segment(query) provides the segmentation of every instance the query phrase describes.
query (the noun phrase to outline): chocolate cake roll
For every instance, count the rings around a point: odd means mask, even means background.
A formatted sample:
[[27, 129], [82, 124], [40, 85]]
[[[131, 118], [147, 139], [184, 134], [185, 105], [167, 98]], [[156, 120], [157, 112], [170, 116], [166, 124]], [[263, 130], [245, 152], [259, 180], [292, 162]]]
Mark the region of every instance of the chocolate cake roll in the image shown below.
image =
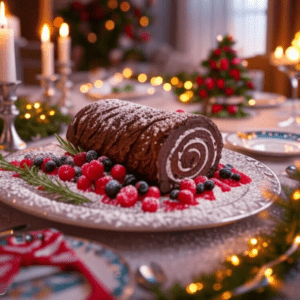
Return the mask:
[[95, 150], [101, 155], [109, 156], [115, 163], [123, 164], [129, 172], [135, 172], [143, 175], [146, 179], [157, 182], [162, 192], [168, 192], [175, 184], [180, 182], [182, 178], [194, 178], [199, 175], [212, 175], [217, 168], [221, 155], [223, 144], [221, 134], [215, 124], [208, 117], [186, 113], [170, 112], [124, 101], [109, 99], [96, 102], [85, 107], [75, 116], [67, 131], [67, 139], [75, 146], [79, 146], [86, 150]]

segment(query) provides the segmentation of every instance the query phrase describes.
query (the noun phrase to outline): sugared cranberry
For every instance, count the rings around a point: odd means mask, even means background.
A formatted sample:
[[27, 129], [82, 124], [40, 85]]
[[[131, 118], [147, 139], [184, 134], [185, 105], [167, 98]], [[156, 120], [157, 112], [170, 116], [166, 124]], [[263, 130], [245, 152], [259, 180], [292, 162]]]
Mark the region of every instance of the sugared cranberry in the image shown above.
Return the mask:
[[31, 168], [33, 164], [33, 160], [31, 159], [23, 159], [20, 163], [20, 167], [23, 169], [25, 169], [25, 165], [27, 165], [28, 168]]
[[153, 197], [147, 197], [143, 199], [142, 204], [142, 210], [146, 212], [156, 212], [158, 210], [159, 206], [159, 202], [157, 198]]
[[103, 164], [100, 162], [96, 160], [94, 160], [90, 162], [87, 168], [86, 174], [85, 174], [90, 180], [94, 181], [103, 176], [104, 168]]
[[16, 167], [20, 167], [20, 162], [16, 160], [12, 161], [9, 163]]
[[196, 185], [194, 181], [195, 180], [189, 179], [185, 179], [180, 182], [180, 190], [190, 190], [194, 195], [196, 192]]
[[114, 179], [110, 176], [104, 176], [100, 178], [95, 182], [95, 192], [98, 194], [104, 194], [105, 192], [105, 187], [108, 182]]
[[189, 190], [181, 190], [179, 193], [177, 198], [179, 202], [183, 203], [184, 204], [192, 204], [194, 201], [194, 197], [193, 193]]
[[75, 176], [75, 170], [72, 166], [68, 165], [62, 165], [64, 166], [60, 166], [58, 170], [58, 174], [59, 178], [63, 181], [71, 181]]
[[80, 152], [82, 153], [78, 153], [74, 158], [74, 161], [75, 165], [81, 167], [85, 162], [86, 164], [86, 157], [85, 159], [86, 153], [84, 152]]
[[85, 191], [88, 190], [92, 185], [91, 179], [90, 181], [85, 175], [82, 175], [78, 178], [77, 183], [77, 187], [80, 191], [81, 190]]
[[159, 188], [155, 186], [151, 186], [145, 196], [146, 197], [153, 197], [158, 199], [161, 196]]
[[113, 166], [111, 170], [111, 176], [115, 179], [121, 182], [123, 182], [124, 179], [126, 175], [126, 170], [124, 166], [119, 164], [117, 164]]
[[117, 202], [123, 207], [130, 207], [134, 205], [137, 201], [138, 197], [138, 193], [135, 187], [131, 186], [127, 186], [123, 188], [122, 188], [116, 197]]

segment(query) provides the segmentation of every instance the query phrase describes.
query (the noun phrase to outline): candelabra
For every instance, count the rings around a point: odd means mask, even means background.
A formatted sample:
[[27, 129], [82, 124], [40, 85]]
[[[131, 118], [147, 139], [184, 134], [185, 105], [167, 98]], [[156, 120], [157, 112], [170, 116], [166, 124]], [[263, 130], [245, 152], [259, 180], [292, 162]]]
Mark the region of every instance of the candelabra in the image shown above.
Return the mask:
[[19, 112], [15, 105], [15, 101], [17, 100], [16, 91], [17, 86], [22, 82], [18, 81], [16, 82], [0, 82], [0, 116], [4, 122], [4, 126], [2, 134], [0, 138], [0, 148], [9, 151], [14, 151], [21, 150], [26, 148], [26, 144], [19, 136], [15, 128], [14, 121]]
[[70, 114], [73, 107], [71, 100], [71, 92], [73, 85], [72, 81], [70, 81], [70, 76], [72, 73], [72, 63], [59, 63], [58, 66], [59, 67], [60, 79], [58, 83], [58, 87], [60, 88], [61, 92], [61, 96], [58, 102], [58, 104], [62, 113], [66, 114]]
[[55, 97], [55, 83], [58, 79], [58, 76], [56, 75], [47, 76], [39, 74], [38, 76], [37, 74], [37, 78], [40, 82], [43, 89], [43, 101], [50, 105], [54, 105], [55, 103], [54, 99]]

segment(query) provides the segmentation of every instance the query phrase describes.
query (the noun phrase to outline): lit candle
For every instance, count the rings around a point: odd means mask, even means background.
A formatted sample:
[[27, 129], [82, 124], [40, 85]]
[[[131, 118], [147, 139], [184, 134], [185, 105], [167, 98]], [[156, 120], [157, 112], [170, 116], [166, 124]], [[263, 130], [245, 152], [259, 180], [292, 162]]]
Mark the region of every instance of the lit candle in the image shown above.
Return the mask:
[[294, 64], [298, 62], [299, 60], [299, 53], [297, 49], [295, 47], [291, 46], [287, 48], [285, 52], [286, 57], [288, 61], [292, 64]]
[[279, 59], [282, 58], [283, 54], [283, 48], [280, 46], [278, 46], [275, 50], [274, 54], [275, 58]]
[[69, 28], [68, 24], [64, 23], [63, 23], [60, 28], [59, 34], [60, 32], [60, 36], [58, 39], [58, 59], [60, 63], [62, 63], [66, 64], [70, 63], [71, 43], [71, 39], [69, 36]]
[[5, 16], [5, 7], [3, 2], [1, 2], [0, 7], [0, 64], [0, 82], [16, 82], [17, 78], [16, 77], [16, 72], [15, 51], [14, 38], [14, 34], [13, 30], [7, 27], [7, 20]]
[[48, 25], [44, 24], [42, 29], [41, 40], [42, 42], [41, 46], [42, 56], [42, 74], [45, 76], [52, 76], [54, 73], [54, 45], [50, 40], [50, 31]]

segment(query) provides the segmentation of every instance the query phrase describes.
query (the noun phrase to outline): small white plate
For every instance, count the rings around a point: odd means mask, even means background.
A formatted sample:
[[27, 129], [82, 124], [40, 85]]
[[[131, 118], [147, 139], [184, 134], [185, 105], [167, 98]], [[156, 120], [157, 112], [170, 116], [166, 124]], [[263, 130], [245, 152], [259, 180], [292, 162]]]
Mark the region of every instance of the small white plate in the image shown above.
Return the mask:
[[235, 147], [240, 149], [259, 154], [273, 155], [276, 156], [289, 156], [300, 155], [300, 135], [292, 133], [285, 132], [267, 131], [250, 131], [243, 133], [234, 133], [228, 134], [225, 138], [226, 142]]
[[[146, 96], [150, 96], [154, 94], [156, 92], [157, 88], [153, 87], [151, 84], [147, 83], [141, 83], [133, 81], [127, 80], [126, 81], [122, 81], [122, 82], [115, 85], [111, 84], [109, 81], [105, 81], [101, 87], [99, 88], [94, 87], [87, 92], [87, 96], [92, 99], [115, 99], [113, 98], [122, 99], [135, 99], [142, 98]], [[133, 91], [129, 92], [112, 92], [113, 87], [117, 87], [121, 89], [122, 89], [128, 84], [129, 84], [133, 86]]]
[[273, 93], [264, 92], [260, 92], [256, 91], [252, 93], [253, 98], [248, 101], [248, 105], [249, 107], [258, 108], [267, 108], [274, 107], [278, 106], [282, 104], [286, 101], [286, 97], [285, 96]]
[[[31, 266], [22, 269], [11, 285], [4, 296], [0, 299], [7, 300], [40, 299], [53, 300], [76, 299], [86, 299], [89, 292], [89, 285], [79, 273], [62, 271], [58, 268], [49, 266]], [[98, 243], [79, 238], [69, 237], [64, 237], [81, 260], [105, 286], [112, 294], [116, 300], [128, 300], [133, 292], [133, 280], [127, 262], [118, 254], [113, 250], [108, 247]]]

